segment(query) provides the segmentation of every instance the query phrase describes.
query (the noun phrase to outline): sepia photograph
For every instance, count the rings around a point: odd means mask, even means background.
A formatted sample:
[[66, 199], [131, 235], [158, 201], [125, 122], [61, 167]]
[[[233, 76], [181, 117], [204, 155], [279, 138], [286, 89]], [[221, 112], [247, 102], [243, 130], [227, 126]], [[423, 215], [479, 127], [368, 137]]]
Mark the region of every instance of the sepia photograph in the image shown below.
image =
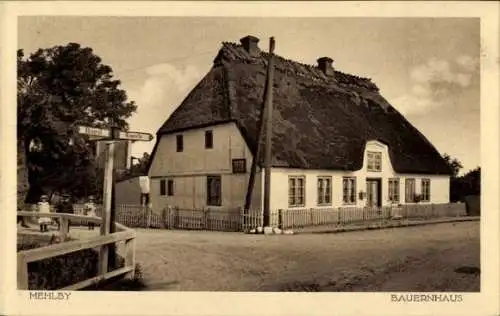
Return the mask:
[[483, 138], [482, 75], [484, 53], [481, 18], [477, 17], [429, 16], [222, 16], [214, 15], [130, 16], [74, 14], [53, 15], [32, 14], [17, 17], [16, 53], [17, 100], [15, 130], [17, 166], [16, 251], [14, 268], [17, 290], [28, 291], [27, 300], [69, 300], [73, 292], [177, 292], [270, 293], [276, 292], [389, 293], [387, 303], [462, 303], [468, 294], [484, 293], [484, 236], [480, 227], [486, 212], [497, 212], [484, 204], [484, 169], [488, 170]]

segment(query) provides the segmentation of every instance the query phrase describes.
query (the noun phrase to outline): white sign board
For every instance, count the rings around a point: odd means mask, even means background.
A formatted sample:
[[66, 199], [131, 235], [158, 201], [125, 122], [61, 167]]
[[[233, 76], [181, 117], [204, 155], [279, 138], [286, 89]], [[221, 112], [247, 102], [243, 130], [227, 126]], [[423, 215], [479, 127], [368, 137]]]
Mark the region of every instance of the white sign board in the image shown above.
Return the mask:
[[117, 139], [123, 140], [142, 141], [150, 141], [153, 139], [153, 135], [149, 134], [150, 133], [132, 132], [127, 132], [119, 131], [115, 137]]
[[78, 132], [81, 134], [88, 135], [93, 138], [105, 138], [110, 137], [111, 133], [109, 129], [104, 129], [91, 127], [85, 126], [78, 126]]

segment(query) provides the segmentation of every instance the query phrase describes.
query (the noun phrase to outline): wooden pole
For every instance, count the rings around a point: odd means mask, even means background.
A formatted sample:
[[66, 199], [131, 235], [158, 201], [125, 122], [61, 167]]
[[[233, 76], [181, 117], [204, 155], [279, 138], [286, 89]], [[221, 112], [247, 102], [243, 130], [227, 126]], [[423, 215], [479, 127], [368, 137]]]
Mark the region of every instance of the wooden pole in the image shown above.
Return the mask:
[[[261, 154], [261, 145], [263, 142], [263, 137], [264, 135], [263, 130], [264, 130], [263, 126], [265, 115], [265, 102], [263, 102], [261, 107], [261, 111], [259, 120], [259, 124], [257, 134], [258, 134], [257, 145], [255, 155], [252, 160], [252, 162], [249, 179], [247, 192], [245, 200], [245, 204], [243, 212], [244, 212], [244, 215], [248, 214], [248, 212], [251, 206], [251, 202], [255, 180], [256, 170], [257, 172], [257, 166], [259, 162]], [[244, 220], [248, 219], [244, 216]]]
[[[106, 144], [106, 161], [104, 175], [104, 185], [103, 194], [104, 208], [103, 219], [101, 227], [101, 236], [109, 235], [110, 233], [111, 212], [112, 190], [113, 173], [114, 151], [114, 141], [111, 141]], [[109, 254], [107, 245], [103, 245], [100, 250], [100, 257], [99, 274], [103, 274], [108, 272], [108, 256]]]
[[267, 83], [266, 96], [266, 129], [264, 165], [265, 170], [264, 187], [264, 199], [263, 222], [263, 226], [266, 227], [270, 225], [270, 202], [271, 180], [272, 149], [272, 123], [273, 101], [274, 68], [274, 59], [273, 55], [275, 44], [274, 37], [270, 37], [270, 48], [268, 66], [268, 71], [267, 75], [268, 79]]
[[[114, 172], [111, 181], [111, 192], [110, 215], [110, 225], [109, 230], [111, 234], [115, 233], [116, 232], [115, 225], [116, 215], [115, 192], [115, 181]], [[109, 245], [108, 267], [108, 271], [110, 271], [115, 268], [116, 258], [116, 244], [114, 243]]]
[[[255, 182], [255, 177], [257, 170], [257, 165], [259, 164], [261, 153], [261, 145], [264, 140], [264, 125], [266, 118], [266, 103], [269, 87], [269, 68], [270, 64], [268, 62], [268, 74], [266, 78], [265, 90], [264, 93], [264, 99], [261, 108], [259, 120], [259, 124], [257, 132], [258, 137], [257, 142], [257, 147], [255, 151], [255, 155], [252, 160], [252, 162], [248, 184], [247, 194], [246, 195], [244, 208], [243, 209], [244, 215], [248, 214], [249, 210], [251, 206], [252, 195]], [[249, 219], [244, 216], [244, 221], [247, 221]], [[274, 44], [273, 49], [274, 51]]]

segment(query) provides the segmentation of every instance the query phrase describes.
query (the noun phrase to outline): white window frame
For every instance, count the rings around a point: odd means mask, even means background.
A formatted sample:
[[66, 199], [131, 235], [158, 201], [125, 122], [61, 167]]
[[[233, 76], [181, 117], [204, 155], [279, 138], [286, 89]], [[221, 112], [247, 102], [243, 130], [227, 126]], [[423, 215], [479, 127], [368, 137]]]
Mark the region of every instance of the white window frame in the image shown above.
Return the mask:
[[356, 189], [357, 185], [357, 181], [356, 177], [343, 177], [342, 184], [342, 188], [343, 204], [348, 205], [353, 205], [357, 203], [357, 194]]
[[[416, 183], [415, 178], [406, 178], [405, 181], [405, 202], [408, 203], [413, 203], [415, 202], [416, 192]], [[412, 183], [412, 186], [409, 186], [409, 183]], [[412, 190], [410, 193], [409, 189], [412, 188]]]
[[430, 202], [431, 196], [431, 180], [428, 178], [425, 178], [421, 179], [421, 197], [422, 197], [421, 201], [424, 202]]
[[388, 189], [389, 201], [393, 202], [399, 203], [401, 198], [400, 195], [400, 179], [398, 178], [389, 178], [388, 181]]
[[332, 177], [330, 176], [318, 176], [317, 181], [317, 205], [319, 206], [332, 205]]
[[[288, 185], [288, 203], [289, 207], [304, 207], [306, 202], [305, 190], [306, 186], [306, 181], [305, 176], [301, 175], [302, 176], [289, 176]], [[299, 185], [299, 182], [302, 182], [302, 185]]]
[[[243, 174], [247, 173], [246, 165], [247, 163], [245, 158], [240, 158], [242, 159], [232, 159], [232, 173], [235, 174]], [[241, 166], [241, 170], [237, 168]]]
[[368, 151], [367, 154], [367, 170], [370, 172], [381, 172], [382, 170], [382, 152], [376, 151]]

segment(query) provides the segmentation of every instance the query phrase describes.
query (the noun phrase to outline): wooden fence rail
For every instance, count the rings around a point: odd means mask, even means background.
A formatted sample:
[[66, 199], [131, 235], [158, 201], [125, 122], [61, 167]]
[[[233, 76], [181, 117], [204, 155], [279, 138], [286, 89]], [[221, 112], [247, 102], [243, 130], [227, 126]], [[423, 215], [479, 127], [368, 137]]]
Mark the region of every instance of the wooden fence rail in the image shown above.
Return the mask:
[[30, 217], [44, 217], [59, 218], [61, 224], [59, 233], [62, 243], [52, 245], [18, 252], [17, 257], [17, 284], [19, 290], [27, 290], [29, 285], [28, 280], [28, 263], [37, 261], [87, 249], [108, 247], [109, 245], [121, 242], [125, 242], [125, 256], [124, 267], [118, 269], [113, 271], [108, 271], [102, 264], [103, 260], [107, 262], [107, 258], [103, 258], [99, 255], [98, 266], [98, 275], [77, 283], [65, 287], [59, 290], [75, 290], [87, 287], [101, 281], [122, 275], [134, 276], [135, 266], [135, 244], [136, 232], [121, 224], [116, 223], [116, 232], [108, 235], [95, 237], [83, 240], [78, 240], [63, 242], [68, 239], [68, 221], [79, 221], [92, 222], [96, 224], [102, 224], [102, 219], [98, 217], [92, 217], [72, 214], [56, 213], [48, 213], [24, 212], [17, 212], [17, 216]]

